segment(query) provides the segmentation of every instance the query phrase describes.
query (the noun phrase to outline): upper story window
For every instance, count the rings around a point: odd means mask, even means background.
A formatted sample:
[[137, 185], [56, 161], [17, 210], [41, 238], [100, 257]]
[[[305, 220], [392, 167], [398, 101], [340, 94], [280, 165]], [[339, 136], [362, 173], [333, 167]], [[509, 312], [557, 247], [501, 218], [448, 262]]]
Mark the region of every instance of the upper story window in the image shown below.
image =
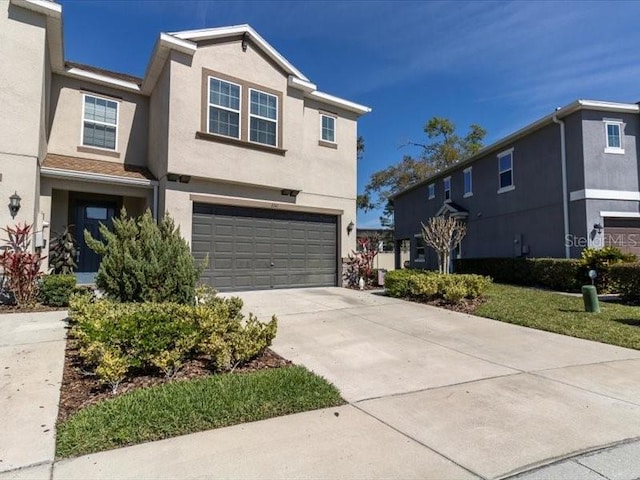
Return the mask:
[[622, 140], [622, 125], [623, 125], [621, 121], [611, 121], [605, 120], [604, 124], [605, 128], [606, 144], [605, 153], [624, 153], [623, 145]]
[[118, 102], [95, 96], [84, 94], [84, 100], [82, 138], [82, 145], [107, 149], [116, 151], [117, 141]]
[[324, 141], [334, 143], [336, 142], [336, 136], [335, 132], [336, 118], [325, 114], [321, 114], [321, 140]]
[[274, 95], [269, 94], [258, 90], [250, 89], [250, 127], [249, 125], [250, 134], [249, 138], [251, 142], [259, 143], [273, 146], [277, 146], [278, 114], [278, 98]]
[[513, 148], [502, 153], [498, 154], [499, 186], [498, 193], [503, 193], [514, 189], [513, 170]]
[[432, 183], [428, 185], [428, 199], [434, 199], [435, 197], [435, 185], [436, 184]]
[[463, 172], [464, 178], [464, 197], [468, 197], [473, 195], [472, 186], [472, 167], [468, 167], [470, 168], [466, 168]]
[[235, 138], [240, 138], [240, 109], [241, 87], [236, 84], [218, 79], [214, 77], [209, 77], [208, 121], [208, 132]]
[[444, 200], [447, 201], [451, 200], [451, 177], [447, 177], [443, 180], [444, 186]]

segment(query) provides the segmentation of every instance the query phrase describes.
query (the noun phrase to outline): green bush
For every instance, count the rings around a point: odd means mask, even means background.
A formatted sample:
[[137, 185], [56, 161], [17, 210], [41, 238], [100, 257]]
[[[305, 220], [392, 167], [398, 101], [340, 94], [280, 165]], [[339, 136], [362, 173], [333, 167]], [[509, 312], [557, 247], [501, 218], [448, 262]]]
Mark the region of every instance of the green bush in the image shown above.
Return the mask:
[[491, 283], [491, 278], [475, 275], [451, 274], [443, 274], [431, 271], [402, 269], [388, 272], [385, 278], [385, 287], [388, 295], [400, 298], [413, 298], [421, 300], [427, 300], [442, 299], [450, 303], [459, 303], [466, 299], [473, 299], [482, 296]]
[[622, 299], [627, 302], [636, 304], [640, 304], [640, 263], [617, 263], [609, 267], [609, 279], [614, 290], [619, 293]]
[[96, 240], [85, 230], [85, 239], [88, 246], [102, 257], [96, 279], [96, 285], [106, 293], [108, 297], [120, 302], [173, 302], [183, 304], [193, 304], [196, 283], [203, 269], [203, 265], [196, 265], [186, 241], [181, 236], [172, 219], [167, 215], [157, 225], [148, 209], [139, 219], [129, 218], [123, 208], [119, 218], [113, 220], [113, 233], [104, 224], [99, 228], [103, 241]]
[[45, 305], [56, 307], [65, 307], [69, 305], [69, 300], [72, 294], [74, 293], [76, 285], [76, 279], [74, 275], [53, 274], [44, 276], [41, 280], [39, 288], [39, 301]]
[[590, 283], [591, 281], [588, 276], [588, 270], [594, 270], [598, 273], [595, 282], [599, 292], [606, 293], [613, 291], [609, 276], [610, 267], [616, 264], [623, 263], [632, 263], [637, 260], [636, 256], [632, 254], [625, 254], [615, 247], [607, 246], [599, 249], [589, 248], [584, 249], [581, 256], [580, 263], [581, 268], [580, 273], [581, 279], [583, 283]]
[[475, 259], [455, 259], [455, 269], [457, 273], [482, 275], [489, 276], [496, 282], [518, 285], [542, 287], [560, 291], [575, 292], [580, 290], [580, 286], [585, 283], [581, 272], [580, 260], [574, 259], [536, 258], [479, 258]]
[[267, 323], [259, 322], [251, 313], [247, 319], [241, 314], [242, 302], [239, 298], [222, 299], [213, 294], [203, 302], [193, 306], [174, 303], [121, 303], [106, 299], [94, 301], [88, 294], [73, 295], [70, 303], [71, 337], [77, 339], [80, 355], [89, 370], [93, 370], [103, 383], [110, 385], [114, 393], [122, 380], [135, 369], [157, 369], [169, 377], [173, 376], [189, 358], [203, 354], [210, 356], [213, 367], [217, 370], [227, 370], [252, 359], [270, 345], [276, 333], [277, 323], [275, 316]]

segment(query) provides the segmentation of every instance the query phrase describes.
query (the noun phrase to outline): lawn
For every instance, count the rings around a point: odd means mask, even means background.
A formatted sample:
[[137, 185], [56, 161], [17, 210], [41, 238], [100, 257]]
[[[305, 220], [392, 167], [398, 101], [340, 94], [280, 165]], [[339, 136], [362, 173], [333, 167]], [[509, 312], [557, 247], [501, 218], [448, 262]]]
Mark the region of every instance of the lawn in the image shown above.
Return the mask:
[[344, 403], [337, 388], [299, 365], [268, 370], [262, 370], [253, 372], [215, 375], [204, 379], [174, 382], [154, 387], [140, 389], [80, 410], [57, 427], [57, 457], [74, 456], [221, 427], [305, 411], [340, 405]]
[[492, 284], [486, 295], [486, 302], [479, 306], [475, 312], [476, 315], [501, 321], [576, 337], [640, 350], [640, 307], [604, 302], [600, 302], [601, 313], [585, 313], [582, 298], [545, 291], [499, 284]]

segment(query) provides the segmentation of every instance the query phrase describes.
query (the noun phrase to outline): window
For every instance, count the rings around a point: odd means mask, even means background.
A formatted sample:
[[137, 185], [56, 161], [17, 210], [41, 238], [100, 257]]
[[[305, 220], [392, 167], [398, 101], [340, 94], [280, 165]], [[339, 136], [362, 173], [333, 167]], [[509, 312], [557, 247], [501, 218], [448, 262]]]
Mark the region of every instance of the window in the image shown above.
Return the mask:
[[99, 97], [84, 95], [84, 106], [82, 136], [82, 145], [87, 146], [116, 150], [117, 138], [118, 104], [116, 101], [109, 100]]
[[443, 180], [444, 186], [444, 197], [445, 201], [447, 201], [451, 200], [451, 177], [448, 177]]
[[250, 133], [249, 137], [249, 141], [273, 146], [277, 146], [277, 135], [278, 121], [277, 117], [278, 105], [278, 100], [276, 96], [256, 90], [250, 89], [250, 124], [249, 129]]
[[424, 262], [426, 257], [425, 254], [425, 246], [424, 241], [421, 235], [416, 235], [415, 238], [415, 252], [414, 261], [417, 262]]
[[606, 144], [605, 153], [624, 153], [622, 142], [622, 122], [618, 121], [605, 121], [605, 126]]
[[463, 171], [464, 179], [464, 197], [468, 197], [473, 195], [472, 188], [472, 167], [469, 167]]
[[499, 183], [498, 193], [503, 193], [514, 189], [513, 174], [513, 149], [498, 154]]
[[209, 76], [208, 124], [208, 133], [212, 133], [235, 138], [240, 138], [240, 102], [241, 86]]
[[334, 143], [336, 142], [335, 137], [335, 128], [336, 118], [328, 115], [321, 114], [321, 140], [324, 141]]
[[428, 185], [428, 199], [434, 199], [435, 197], [435, 184], [433, 183]]

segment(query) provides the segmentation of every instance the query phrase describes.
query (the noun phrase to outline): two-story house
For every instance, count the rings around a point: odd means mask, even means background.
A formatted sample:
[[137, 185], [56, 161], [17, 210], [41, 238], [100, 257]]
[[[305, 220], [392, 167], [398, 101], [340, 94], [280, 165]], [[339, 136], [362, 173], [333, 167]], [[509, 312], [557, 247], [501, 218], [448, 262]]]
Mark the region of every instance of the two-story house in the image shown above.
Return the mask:
[[568, 258], [577, 257], [585, 247], [617, 246], [624, 251], [640, 254], [640, 166], [637, 141], [640, 136], [640, 106], [633, 104], [578, 100], [556, 111], [483, 149], [474, 156], [428, 178], [397, 194], [394, 198], [395, 226], [395, 242], [410, 243], [411, 266], [417, 268], [433, 268], [437, 266], [435, 252], [424, 245], [420, 234], [421, 223], [436, 215], [453, 215], [466, 223], [468, 233], [454, 256], [458, 258], [519, 257], [523, 256]]
[[[0, 226], [22, 222], [34, 224], [36, 245], [46, 256], [51, 233], [73, 224], [79, 246], [78, 271], [81, 279], [90, 280], [97, 270], [100, 260], [84, 243], [82, 231], [96, 232], [100, 223], [108, 224], [124, 205], [132, 216], [151, 208], [154, 215], [171, 214], [198, 259], [210, 256], [204, 279], [220, 290], [335, 285], [340, 281], [342, 259], [355, 249], [357, 119], [371, 109], [323, 92], [248, 25], [160, 34], [143, 78], [64, 61], [61, 5], [43, 0], [11, 0], [0, 5], [0, 158], [0, 204]], [[21, 197], [19, 210], [9, 208], [10, 197]]]

